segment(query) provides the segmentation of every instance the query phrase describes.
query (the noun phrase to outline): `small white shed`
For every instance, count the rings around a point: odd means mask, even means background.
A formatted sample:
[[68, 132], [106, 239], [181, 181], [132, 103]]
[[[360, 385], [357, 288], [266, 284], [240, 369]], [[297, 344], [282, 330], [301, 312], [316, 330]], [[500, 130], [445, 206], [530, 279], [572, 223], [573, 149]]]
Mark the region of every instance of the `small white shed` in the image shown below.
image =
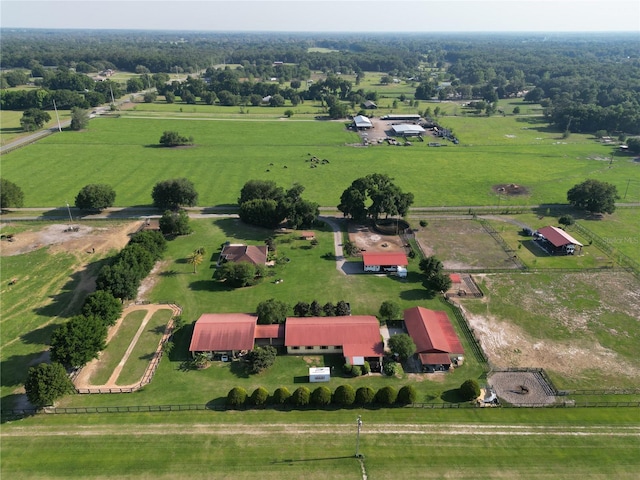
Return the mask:
[[309, 370], [309, 380], [311, 383], [326, 382], [330, 381], [330, 367], [310, 367]]

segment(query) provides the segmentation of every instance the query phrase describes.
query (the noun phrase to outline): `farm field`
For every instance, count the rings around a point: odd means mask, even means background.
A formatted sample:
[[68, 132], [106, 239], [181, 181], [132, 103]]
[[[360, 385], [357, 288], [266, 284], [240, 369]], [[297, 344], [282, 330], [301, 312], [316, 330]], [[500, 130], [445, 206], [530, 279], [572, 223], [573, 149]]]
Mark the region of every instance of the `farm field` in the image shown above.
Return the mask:
[[[444, 478], [462, 479], [519, 477], [531, 479], [548, 478], [550, 470], [558, 480], [578, 477], [634, 479], [640, 464], [636, 453], [640, 439], [634, 409], [618, 409], [531, 411], [497, 410], [469, 411], [430, 411], [409, 409], [371, 410], [353, 410], [327, 412], [298, 411], [224, 412], [179, 412], [156, 414], [63, 415], [33, 418], [3, 425], [1, 437], [3, 448], [2, 476], [26, 478], [100, 478], [108, 477], [145, 478], [234, 478], [281, 478], [285, 476], [313, 478], [357, 479], [366, 474], [368, 478]], [[360, 460], [355, 458], [356, 415], [362, 415], [363, 422], [358, 450], [364, 457]], [[38, 452], [38, 462], [31, 461], [22, 453], [26, 450]], [[425, 468], [425, 454], [429, 464]]]
[[[305, 197], [324, 206], [337, 206], [341, 192], [356, 178], [373, 172], [389, 174], [403, 190], [413, 192], [416, 206], [491, 205], [533, 205], [541, 203], [565, 203], [567, 189], [589, 177], [616, 184], [619, 192], [627, 192], [625, 202], [640, 201], [639, 165], [630, 157], [619, 157], [612, 166], [605, 159], [611, 157], [613, 149], [575, 134], [566, 142], [559, 142], [552, 136], [539, 141], [529, 129], [522, 137], [504, 138], [514, 132], [520, 134], [521, 128], [515, 117], [478, 118], [447, 117], [447, 121], [475, 122], [481, 127], [486, 121], [501, 143], [483, 144], [482, 136], [461, 137], [461, 145], [429, 149], [426, 142], [403, 148], [381, 145], [367, 148], [350, 146], [361, 142], [359, 136], [344, 129], [344, 122], [280, 120], [245, 120], [240, 116], [232, 121], [199, 118], [163, 119], [124, 117], [95, 119], [84, 133], [65, 131], [3, 156], [3, 175], [20, 185], [25, 194], [25, 206], [55, 207], [72, 200], [86, 183], [108, 183], [116, 190], [116, 206], [150, 205], [150, 191], [156, 182], [169, 178], [186, 177], [194, 181], [201, 206], [234, 205], [241, 187], [247, 179], [270, 179], [286, 187], [297, 181], [306, 187]], [[157, 148], [158, 139], [164, 130], [174, 130], [195, 138], [195, 147], [176, 149]], [[516, 197], [497, 196], [492, 189], [496, 184], [522, 185], [530, 194]], [[313, 170], [307, 161], [312, 155], [330, 161]]]

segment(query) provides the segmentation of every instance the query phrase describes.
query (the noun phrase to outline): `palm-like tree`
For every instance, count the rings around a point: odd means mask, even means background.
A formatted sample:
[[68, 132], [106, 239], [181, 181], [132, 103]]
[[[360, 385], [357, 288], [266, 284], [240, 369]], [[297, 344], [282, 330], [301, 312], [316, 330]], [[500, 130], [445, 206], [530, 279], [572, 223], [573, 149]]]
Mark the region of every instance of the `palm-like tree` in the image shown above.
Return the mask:
[[203, 261], [203, 255], [200, 251], [200, 249], [193, 251], [188, 257], [187, 260], [188, 263], [193, 265], [194, 270], [193, 273], [197, 273], [197, 266], [201, 264]]

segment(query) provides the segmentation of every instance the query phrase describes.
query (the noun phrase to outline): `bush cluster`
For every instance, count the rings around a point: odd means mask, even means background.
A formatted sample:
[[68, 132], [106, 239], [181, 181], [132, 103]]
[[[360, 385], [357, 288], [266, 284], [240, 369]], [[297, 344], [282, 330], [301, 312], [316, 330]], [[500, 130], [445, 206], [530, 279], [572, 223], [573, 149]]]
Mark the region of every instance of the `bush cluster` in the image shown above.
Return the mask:
[[235, 387], [229, 391], [226, 400], [226, 405], [233, 408], [271, 405], [276, 406], [288, 405], [294, 407], [304, 407], [311, 406], [321, 408], [331, 406], [343, 407], [376, 405], [381, 406], [408, 405], [416, 402], [417, 392], [413, 385], [406, 385], [397, 390], [391, 386], [382, 387], [377, 391], [367, 386], [360, 387], [356, 390], [350, 385], [345, 384], [337, 387], [333, 393], [326, 385], [319, 386], [312, 390], [306, 386], [299, 387], [291, 393], [286, 387], [280, 387], [270, 396], [264, 387], [258, 387], [250, 395], [243, 387]]
[[99, 271], [96, 283], [97, 288], [111, 293], [115, 297], [123, 300], [135, 298], [141, 281], [148, 275], [156, 261], [161, 258], [162, 254], [166, 248], [166, 241], [161, 233], [156, 231], [143, 231], [134, 235], [128, 245], [113, 259], [111, 263], [106, 265]]

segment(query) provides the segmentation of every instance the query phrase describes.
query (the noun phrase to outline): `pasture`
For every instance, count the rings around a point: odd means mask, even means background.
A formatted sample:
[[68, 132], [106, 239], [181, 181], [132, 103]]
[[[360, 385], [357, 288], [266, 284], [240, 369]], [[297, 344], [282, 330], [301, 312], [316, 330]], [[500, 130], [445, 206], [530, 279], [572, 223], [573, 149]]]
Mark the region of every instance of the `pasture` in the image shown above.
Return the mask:
[[[409, 478], [450, 478], [454, 479], [507, 478], [544, 479], [552, 472], [554, 478], [635, 478], [640, 464], [638, 457], [639, 433], [634, 409], [595, 409], [539, 411], [496, 410], [446, 411], [405, 409], [316, 411], [183, 412], [156, 414], [127, 414], [42, 416], [4, 425], [1, 436], [3, 448], [2, 476], [26, 478], [103, 478], [108, 477], [137, 478], [211, 478], [232, 479], [299, 477], [314, 479]], [[355, 459], [356, 415], [362, 415], [363, 422], [358, 450], [364, 459]], [[25, 451], [37, 452], [37, 462], [25, 455]]]
[[[187, 177], [193, 181], [199, 194], [199, 205], [235, 205], [241, 187], [247, 179], [271, 179], [286, 188], [297, 181], [306, 187], [305, 197], [324, 206], [337, 205], [341, 193], [354, 179], [369, 173], [388, 173], [403, 190], [414, 193], [416, 206], [492, 205], [523, 206], [545, 203], [566, 203], [566, 190], [589, 177], [614, 183], [620, 192], [626, 192], [626, 202], [640, 201], [637, 163], [630, 157], [620, 157], [612, 164], [602, 160], [611, 157], [613, 147], [601, 145], [575, 134], [568, 142], [559, 142], [552, 136], [537, 142], [528, 129], [522, 137], [503, 138], [521, 130], [516, 117], [476, 118], [447, 117], [447, 121], [477, 122], [479, 130], [486, 121], [496, 132], [494, 142], [477, 144], [481, 136], [461, 137], [461, 145], [430, 149], [426, 143], [414, 142], [413, 147], [376, 146], [367, 148], [353, 145], [361, 143], [359, 136], [345, 129], [342, 121], [253, 120], [188, 117], [165, 119], [124, 117], [94, 119], [85, 132], [64, 131], [4, 156], [2, 160], [3, 174], [24, 189], [26, 206], [55, 207], [72, 200], [80, 189], [88, 183], [106, 183], [116, 189], [116, 206], [149, 205], [154, 183], [168, 178]], [[196, 140], [194, 147], [177, 149], [158, 148], [158, 140], [164, 130], [175, 130]], [[527, 187], [529, 195], [501, 198], [491, 190], [494, 185], [511, 183]], [[314, 169], [307, 161], [311, 155], [331, 162]]]

